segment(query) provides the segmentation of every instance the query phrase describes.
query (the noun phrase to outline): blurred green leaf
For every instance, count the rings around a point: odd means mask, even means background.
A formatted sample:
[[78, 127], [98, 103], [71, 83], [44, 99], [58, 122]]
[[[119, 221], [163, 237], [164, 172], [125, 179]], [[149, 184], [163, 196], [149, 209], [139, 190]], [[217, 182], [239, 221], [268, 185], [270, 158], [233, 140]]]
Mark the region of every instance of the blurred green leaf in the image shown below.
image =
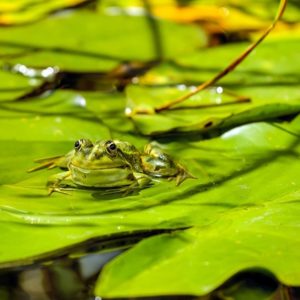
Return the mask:
[[[220, 0], [220, 6], [221, 3], [235, 7], [242, 11], [244, 11], [253, 16], [258, 17], [272, 19], [276, 12], [278, 3], [276, 1], [272, 0], [259, 1], [255, 1], [255, 6], [252, 0], [248, 0], [241, 2], [237, 0]], [[299, 3], [297, 0], [290, 0], [285, 13], [283, 19], [288, 22], [298, 22], [300, 16]]]
[[40, 0], [16, 0], [12, 1], [2, 0], [0, 2], [0, 25], [13, 25], [26, 23], [35, 21], [45, 16], [46, 14], [62, 9], [76, 6], [85, 2], [89, 2], [86, 0], [50, 0], [46, 1]]
[[12, 101], [28, 92], [38, 85], [41, 81], [37, 79], [32, 79], [23, 77], [23, 76], [18, 74], [14, 74], [10, 72], [2, 70], [0, 70], [0, 102], [5, 101]]
[[[151, 60], [163, 58], [174, 58], [181, 54], [191, 52], [207, 43], [204, 32], [198, 27], [191, 25], [181, 25], [166, 21], [154, 20], [157, 29], [152, 29], [152, 24], [146, 16], [134, 17], [124, 15], [110, 16], [99, 14], [95, 12], [82, 11], [59, 15], [22, 27], [0, 28], [0, 45], [6, 47], [15, 47], [15, 57], [11, 55], [12, 48], [8, 48], [10, 54], [5, 59], [5, 51], [2, 55], [2, 61], [12, 64], [18, 63], [33, 67], [55, 66], [63, 70], [90, 71], [108, 70], [123, 60]], [[176, 31], [176, 35], [172, 34]]]
[[[298, 67], [297, 67], [300, 60], [300, 56], [299, 52], [300, 44], [299, 38], [290, 35], [289, 39], [275, 40], [267, 40], [263, 43], [244, 61], [231, 73], [222, 78], [219, 84], [229, 87], [235, 88], [247, 86], [251, 87], [264, 84], [266, 85], [287, 84], [288, 86], [296, 84], [299, 76]], [[237, 43], [235, 44], [226, 44], [218, 47], [203, 49], [190, 55], [178, 56], [175, 61], [162, 64], [150, 71], [141, 82], [150, 85], [153, 80], [156, 84], [180, 84], [184, 83], [197, 84], [210, 78], [225, 67], [247, 47], [250, 43]]]

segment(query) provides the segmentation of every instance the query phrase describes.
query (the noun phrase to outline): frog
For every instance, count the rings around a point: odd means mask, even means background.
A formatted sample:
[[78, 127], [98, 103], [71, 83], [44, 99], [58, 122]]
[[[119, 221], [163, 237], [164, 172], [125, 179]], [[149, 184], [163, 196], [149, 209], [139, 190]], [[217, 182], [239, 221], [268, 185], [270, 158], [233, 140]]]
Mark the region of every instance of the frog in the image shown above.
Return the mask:
[[47, 182], [49, 196], [54, 192], [64, 193], [68, 188], [65, 186], [73, 186], [85, 188], [115, 188], [124, 189], [127, 193], [136, 189], [142, 189], [150, 185], [153, 180], [161, 178], [172, 179], [176, 179], [176, 185], [179, 185], [188, 178], [195, 178], [180, 164], [175, 161], [159, 147], [158, 143], [150, 143], [145, 146], [143, 151], [139, 151], [135, 146], [126, 141], [114, 140], [100, 140], [93, 143], [91, 140], [83, 138], [78, 140], [74, 143], [74, 148], [65, 155], [36, 160], [40, 165], [29, 170], [31, 172], [46, 168], [51, 169], [57, 167], [66, 171], [50, 176]]

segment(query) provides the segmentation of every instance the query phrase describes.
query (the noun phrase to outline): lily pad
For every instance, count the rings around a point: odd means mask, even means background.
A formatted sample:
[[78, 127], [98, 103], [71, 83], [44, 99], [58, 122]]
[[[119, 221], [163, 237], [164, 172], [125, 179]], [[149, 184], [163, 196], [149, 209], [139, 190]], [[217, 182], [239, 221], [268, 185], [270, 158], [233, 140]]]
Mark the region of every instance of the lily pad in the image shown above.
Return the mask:
[[[193, 25], [180, 25], [143, 16], [108, 16], [94, 11], [68, 12], [22, 27], [0, 28], [1, 64], [44, 68], [57, 66], [57, 70], [83, 73], [108, 71], [124, 60], [133, 62], [161, 60], [161, 64], [127, 88], [126, 92], [80, 92], [72, 90], [49, 90], [41, 96], [10, 102], [35, 84], [30, 79], [3, 72], [5, 80], [0, 89], [12, 89], [0, 103], [0, 170], [0, 228], [1, 232], [0, 269], [32, 265], [37, 262], [47, 262], [58, 256], [78, 256], [91, 245], [100, 251], [132, 247], [106, 266], [100, 276], [95, 291], [96, 296], [109, 298], [118, 297], [177, 295], [206, 295], [239, 272], [255, 268], [256, 272], [270, 272], [285, 285], [300, 286], [299, 259], [299, 194], [300, 118], [294, 116], [300, 111], [298, 83], [299, 40], [292, 38], [263, 44], [234, 72], [222, 80], [219, 86], [211, 88], [171, 110], [157, 112], [154, 108], [175, 98], [216, 73], [231, 61], [247, 45], [230, 45], [214, 49], [200, 50], [207, 41], [201, 29]], [[47, 196], [47, 183], [49, 176], [61, 172], [58, 168], [30, 173], [26, 171], [35, 166], [35, 159], [65, 154], [74, 147], [74, 142], [80, 138], [98, 139], [119, 139], [129, 141], [140, 149], [147, 143], [166, 133], [183, 133], [180, 138], [159, 138], [163, 150], [188, 169], [195, 178], [190, 178], [177, 187], [173, 180], [154, 179], [148, 187], [127, 194], [112, 188], [92, 189], [76, 186], [65, 194], [57, 193]], [[219, 134], [208, 140], [200, 140], [199, 132], [210, 130], [211, 126]], [[289, 117], [278, 123], [256, 122], [285, 115]], [[251, 98], [251, 102], [243, 101], [236, 103], [237, 94]], [[132, 119], [126, 118], [129, 108]], [[186, 134], [191, 132], [198, 133], [192, 137]], [[136, 128], [145, 135], [138, 135]]]
[[2, 70], [0, 70], [0, 102], [3, 101], [11, 101], [23, 95], [31, 90], [35, 87], [39, 85], [41, 81], [39, 79], [27, 78], [23, 77], [23, 76], [18, 74], [14, 74], [10, 72]]
[[[166, 21], [155, 20], [158, 29], [154, 32], [146, 16], [135, 17], [127, 16], [108, 16], [94, 12], [82, 11], [59, 15], [22, 27], [0, 28], [0, 45], [6, 47], [14, 47], [15, 51], [12, 57], [12, 48], [7, 48], [9, 52], [7, 57], [2, 52], [2, 61], [12, 64], [18, 63], [33, 67], [55, 66], [64, 70], [96, 71], [109, 69], [122, 61], [135, 60], [152, 60], [164, 58], [174, 58], [181, 54], [191, 52], [206, 44], [206, 36], [200, 28], [192, 25], [181, 25]], [[68, 31], [72, 28], [72, 34]], [[172, 34], [176, 30], [176, 35]], [[47, 39], [42, 38], [47, 35]]]
[[0, 136], [0, 140], [23, 141], [74, 141], [81, 137], [87, 136], [87, 138], [97, 136], [100, 138], [109, 137], [109, 129], [101, 124], [100, 120], [95, 119], [94, 114], [90, 113], [86, 108], [86, 99], [81, 95], [71, 91], [59, 91], [47, 97], [35, 99], [27, 102], [2, 103], [0, 106], [0, 126], [3, 128], [13, 128], [13, 130], [3, 130]]
[[[200, 133], [218, 129], [233, 127], [244, 123], [269, 119], [299, 112], [299, 104], [300, 94], [296, 83], [297, 77], [296, 65], [300, 61], [300, 57], [297, 50], [300, 46], [299, 39], [283, 42], [279, 41], [262, 44], [260, 48], [253, 54], [236, 70], [222, 79], [219, 86], [193, 96], [189, 99], [164, 111], [156, 112], [164, 105], [193, 90], [194, 86], [190, 83], [210, 78], [225, 66], [242, 49], [240, 45], [225, 46], [211, 51], [205, 51], [185, 59], [181, 58], [175, 64], [166, 66], [162, 65], [146, 74], [140, 81], [145, 84], [149, 82], [150, 86], [145, 87], [134, 85], [128, 87], [127, 92], [128, 101], [127, 106], [128, 115], [132, 118], [137, 127], [142, 134], [151, 135], [170, 133], [195, 132]], [[174, 87], [152, 87], [150, 81], [162, 84], [174, 84], [180, 82], [182, 83]], [[237, 100], [248, 98], [250, 102]], [[226, 96], [226, 90], [232, 97]]]
[[[15, 136], [11, 139], [3, 139], [6, 146], [1, 148], [1, 155], [6, 158], [1, 163], [1, 169], [4, 170], [1, 180], [1, 217], [2, 239], [1, 256], [2, 268], [11, 265], [28, 264], [37, 259], [51, 256], [58, 250], [93, 238], [143, 230], [172, 228], [174, 229], [189, 226], [204, 227], [214, 223], [224, 214], [232, 214], [249, 206], [259, 206], [266, 202], [294, 201], [299, 192], [299, 183], [296, 176], [297, 170], [297, 161], [299, 152], [298, 139], [292, 135], [273, 126], [262, 123], [245, 126], [229, 132], [221, 137], [207, 141], [182, 143], [176, 142], [165, 145], [165, 150], [172, 155], [183, 164], [189, 166], [190, 172], [199, 178], [190, 180], [175, 189], [173, 182], [161, 182], [139, 192], [139, 194], [120, 198], [120, 194], [106, 191], [75, 190], [69, 195], [56, 194], [47, 198], [45, 184], [49, 175], [57, 170], [28, 174], [24, 171], [33, 165], [32, 159], [64, 153], [71, 148], [73, 143], [68, 141], [78, 133], [75, 129], [72, 135], [58, 141], [56, 135], [41, 136], [38, 127], [31, 127], [31, 142], [24, 138], [29, 127], [18, 127], [19, 137]], [[80, 128], [80, 134], [86, 133], [91, 139], [99, 139], [99, 132], [90, 130], [92, 127]], [[273, 177], [287, 164], [290, 170], [278, 177]], [[299, 119], [287, 129], [295, 131], [299, 130]], [[19, 169], [10, 168], [12, 161], [16, 162], [16, 156]], [[269, 183], [262, 186], [259, 176], [265, 179]], [[32, 245], [37, 239], [42, 242]], [[21, 247], [15, 247], [17, 240]]]
[[300, 245], [298, 216], [300, 212], [298, 200], [289, 202], [280, 203], [281, 196], [275, 202], [241, 207], [220, 215], [219, 219], [214, 223], [206, 227], [188, 230], [184, 232], [167, 234], [147, 239], [116, 259], [105, 267], [96, 290], [96, 294], [105, 297], [125, 297], [167, 295], [205, 295], [217, 288], [229, 278], [238, 272], [252, 268], [259, 268], [271, 272], [284, 284], [294, 286], [299, 285], [299, 261], [300, 257], [298, 249]]
[[[254, 124], [241, 127], [228, 132], [221, 138], [222, 143], [237, 141], [235, 151], [237, 161], [241, 155], [246, 161], [251, 157], [258, 159], [255, 165], [239, 169], [236, 174], [220, 181], [216, 185], [193, 196], [189, 193], [185, 193], [172, 202], [183, 210], [186, 205], [194, 207], [194, 213], [189, 217], [194, 219], [196, 227], [182, 232], [161, 235], [142, 241], [138, 245], [117, 258], [106, 266], [99, 279], [96, 294], [102, 297], [125, 297], [167, 295], [205, 295], [223, 283], [230, 277], [240, 271], [252, 268], [266, 270], [273, 273], [280, 281], [288, 285], [299, 286], [299, 254], [297, 250], [299, 246], [299, 187], [298, 164], [291, 161], [299, 158], [299, 137], [284, 150], [281, 138], [273, 136], [275, 132], [267, 124]], [[216, 210], [224, 208], [213, 217], [207, 215], [206, 207]], [[221, 140], [220, 138], [201, 143], [205, 146]], [[273, 152], [263, 158], [257, 158], [268, 149]], [[289, 169], [285, 172], [279, 171], [288, 165]], [[299, 130], [299, 117], [296, 125], [295, 129]]]

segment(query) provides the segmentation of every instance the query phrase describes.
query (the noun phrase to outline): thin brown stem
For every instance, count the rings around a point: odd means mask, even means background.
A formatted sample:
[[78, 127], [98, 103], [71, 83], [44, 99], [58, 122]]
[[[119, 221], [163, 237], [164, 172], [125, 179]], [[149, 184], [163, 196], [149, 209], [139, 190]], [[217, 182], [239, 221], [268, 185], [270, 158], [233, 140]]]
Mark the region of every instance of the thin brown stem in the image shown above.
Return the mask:
[[248, 103], [251, 102], [250, 98], [245, 98], [237, 100], [236, 100], [224, 102], [222, 103], [213, 103], [201, 104], [192, 106], [178, 107], [170, 107], [169, 110], [179, 110], [184, 108], [185, 109], [203, 109], [207, 108], [224, 106], [236, 104]]
[[282, 16], [285, 10], [288, 0], [281, 0], [279, 5], [277, 14], [273, 22], [256, 41], [247, 48], [240, 56], [235, 59], [224, 69], [212, 78], [208, 80], [200, 85], [193, 91], [174, 100], [159, 107], [155, 108], [155, 112], [159, 113], [160, 112], [168, 109], [184, 101], [194, 95], [208, 87], [213, 85], [216, 83], [227, 74], [234, 70], [260, 43], [264, 40], [273, 29], [279, 20]]

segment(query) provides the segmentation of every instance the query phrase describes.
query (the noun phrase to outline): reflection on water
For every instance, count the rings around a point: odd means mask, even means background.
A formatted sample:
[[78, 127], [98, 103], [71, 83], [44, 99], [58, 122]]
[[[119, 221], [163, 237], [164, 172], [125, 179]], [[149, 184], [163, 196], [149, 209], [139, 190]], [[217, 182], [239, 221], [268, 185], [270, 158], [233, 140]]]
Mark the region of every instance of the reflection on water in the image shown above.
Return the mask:
[[20, 269], [6, 272], [0, 274], [0, 300], [65, 300], [70, 299], [74, 300], [89, 299], [94, 299], [93, 292], [95, 281], [103, 265], [121, 252], [121, 250], [100, 254], [90, 254], [77, 259], [63, 258], [41, 265], [36, 265], [20, 271]]

